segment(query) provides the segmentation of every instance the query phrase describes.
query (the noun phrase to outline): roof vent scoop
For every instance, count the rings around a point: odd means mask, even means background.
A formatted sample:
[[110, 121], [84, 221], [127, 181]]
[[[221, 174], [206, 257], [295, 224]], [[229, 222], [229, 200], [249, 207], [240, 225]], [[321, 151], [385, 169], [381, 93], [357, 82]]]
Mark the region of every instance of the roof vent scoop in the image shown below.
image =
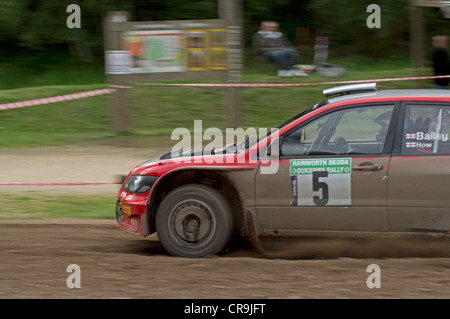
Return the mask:
[[326, 97], [339, 94], [340, 95], [350, 94], [354, 93], [363, 92], [372, 92], [377, 90], [377, 86], [376, 83], [364, 83], [360, 84], [356, 84], [341, 86], [325, 89], [323, 91], [323, 95]]

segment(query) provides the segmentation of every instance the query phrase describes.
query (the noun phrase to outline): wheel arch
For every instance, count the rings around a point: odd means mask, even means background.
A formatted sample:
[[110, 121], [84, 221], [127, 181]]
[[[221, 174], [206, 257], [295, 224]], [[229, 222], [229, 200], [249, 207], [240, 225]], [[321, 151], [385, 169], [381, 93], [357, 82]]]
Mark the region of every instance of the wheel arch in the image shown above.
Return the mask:
[[247, 227], [245, 217], [244, 205], [240, 196], [237, 188], [226, 176], [226, 171], [214, 169], [205, 169], [201, 168], [195, 169], [189, 169], [177, 170], [166, 175], [156, 184], [149, 197], [148, 202], [148, 234], [156, 232], [155, 221], [158, 208], [165, 196], [175, 189], [183, 185], [195, 183], [209, 186], [221, 192], [225, 197], [230, 206], [234, 218], [236, 230], [241, 233], [244, 226]]

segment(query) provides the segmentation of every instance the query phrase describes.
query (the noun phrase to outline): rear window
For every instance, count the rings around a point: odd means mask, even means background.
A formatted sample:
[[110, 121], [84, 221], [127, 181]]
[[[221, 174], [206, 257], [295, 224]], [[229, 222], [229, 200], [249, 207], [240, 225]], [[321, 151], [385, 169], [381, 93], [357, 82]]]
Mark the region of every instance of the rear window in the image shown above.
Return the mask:
[[402, 140], [402, 147], [401, 152], [404, 154], [420, 155], [433, 154], [450, 154], [450, 143], [449, 139], [450, 133], [450, 106], [409, 105], [406, 110]]

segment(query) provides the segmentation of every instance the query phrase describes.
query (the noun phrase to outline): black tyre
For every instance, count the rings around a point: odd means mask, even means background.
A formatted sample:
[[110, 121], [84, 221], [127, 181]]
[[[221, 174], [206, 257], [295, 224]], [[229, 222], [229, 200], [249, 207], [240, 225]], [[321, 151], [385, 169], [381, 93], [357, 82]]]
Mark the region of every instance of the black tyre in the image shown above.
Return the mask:
[[233, 216], [230, 208], [224, 196], [217, 190], [208, 186], [200, 184], [190, 184], [178, 188], [169, 193], [163, 200], [158, 209], [156, 217], [156, 229], [158, 237], [162, 245], [171, 255], [183, 257], [203, 257], [207, 255], [214, 255], [220, 252], [228, 243], [232, 234], [234, 226]]

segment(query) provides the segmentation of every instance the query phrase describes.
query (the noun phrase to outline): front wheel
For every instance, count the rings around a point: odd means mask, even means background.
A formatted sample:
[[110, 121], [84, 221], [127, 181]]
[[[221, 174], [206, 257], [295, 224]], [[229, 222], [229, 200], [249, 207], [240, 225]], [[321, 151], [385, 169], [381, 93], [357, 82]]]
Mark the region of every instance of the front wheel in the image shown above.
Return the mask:
[[208, 186], [200, 184], [190, 184], [175, 189], [166, 196], [161, 203], [158, 209], [156, 217], [156, 230], [160, 241], [162, 245], [171, 255], [183, 257], [203, 257], [207, 255], [214, 255], [220, 252], [229, 242], [234, 226], [233, 216], [230, 208], [224, 196], [217, 190]]

